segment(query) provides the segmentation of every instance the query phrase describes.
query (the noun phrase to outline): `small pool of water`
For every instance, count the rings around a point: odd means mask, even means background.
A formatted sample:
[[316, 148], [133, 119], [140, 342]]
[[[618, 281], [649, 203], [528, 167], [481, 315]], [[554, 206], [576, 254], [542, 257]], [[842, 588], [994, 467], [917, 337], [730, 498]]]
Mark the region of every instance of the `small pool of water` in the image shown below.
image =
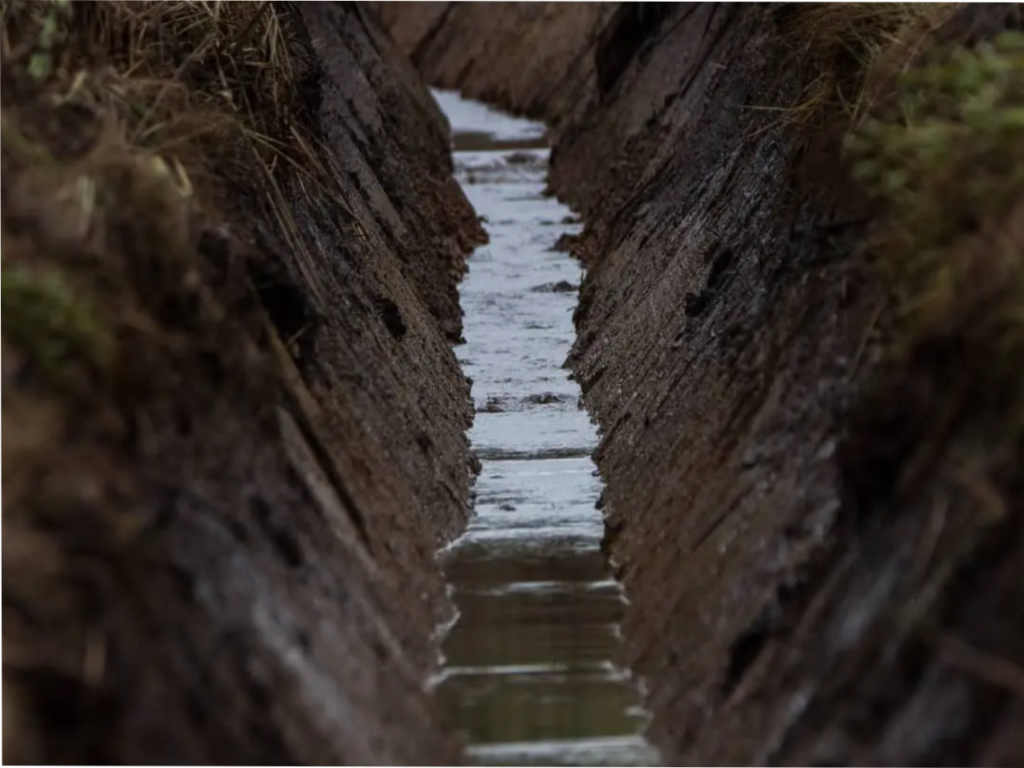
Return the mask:
[[468, 275], [460, 287], [467, 343], [456, 350], [472, 386], [477, 413], [470, 437], [483, 466], [475, 487], [475, 511], [465, 534], [440, 554], [459, 614], [444, 641], [445, 664], [434, 689], [452, 725], [466, 736], [470, 758], [482, 765], [656, 765], [658, 757], [641, 734], [647, 722], [634, 681], [615, 663], [620, 651], [619, 625], [625, 599], [599, 548], [604, 523], [595, 506], [602, 485], [590, 456], [597, 443], [596, 430], [582, 406], [580, 389], [563, 366], [574, 339], [572, 315], [582, 274], [579, 262], [555, 246], [561, 237], [578, 234], [581, 228], [569, 209], [544, 194], [548, 156], [543, 125], [506, 116], [447, 92], [434, 92], [452, 127], [457, 177], [489, 232], [491, 242], [470, 256]]

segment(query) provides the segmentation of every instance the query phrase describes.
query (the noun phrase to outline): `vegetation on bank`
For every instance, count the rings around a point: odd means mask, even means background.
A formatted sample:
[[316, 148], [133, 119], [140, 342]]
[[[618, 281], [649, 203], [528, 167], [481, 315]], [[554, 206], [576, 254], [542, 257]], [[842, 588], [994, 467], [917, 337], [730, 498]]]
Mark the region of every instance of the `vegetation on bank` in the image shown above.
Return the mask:
[[100, 370], [110, 364], [113, 353], [113, 339], [109, 328], [99, 317], [92, 300], [78, 296], [63, 273], [48, 269], [30, 269], [20, 264], [2, 269], [2, 297], [4, 338], [23, 351], [29, 364], [49, 383], [59, 383], [67, 376], [70, 366], [79, 361]]
[[4, 759], [32, 763], [42, 754], [82, 755], [87, 747], [70, 734], [62, 745], [35, 742], [36, 721], [62, 717], [32, 704], [43, 680], [68, 680], [66, 692], [89, 687], [103, 674], [97, 624], [123, 596], [105, 573], [128, 569], [136, 533], [152, 523], [139, 481], [160, 482], [160, 462], [176, 460], [162, 453], [202, 428], [192, 422], [226, 396], [256, 424], [270, 421], [275, 383], [270, 355], [256, 348], [267, 327], [253, 281], [252, 261], [265, 258], [250, 245], [245, 222], [258, 218], [293, 252], [301, 268], [305, 255], [291, 212], [299, 195], [310, 208], [331, 204], [335, 192], [303, 113], [306, 83], [293, 52], [302, 47], [285, 8], [269, 2], [73, 2], [0, 2], [0, 151], [2, 195], [2, 303], [4, 467], [4, 679], [5, 724], [16, 723], [4, 743]]
[[901, 322], [906, 331], [905, 343], [939, 336], [959, 338], [970, 350], [975, 372], [995, 397], [1005, 397], [1014, 425], [1024, 429], [1024, 387], [1020, 381], [1019, 362], [1024, 351], [1024, 59], [1024, 34], [1005, 32], [971, 49], [960, 47], [936, 49], [899, 78], [896, 97], [853, 129], [847, 140], [854, 177], [872, 197], [884, 203], [885, 219], [876, 244], [880, 264], [896, 287]]
[[881, 64], [886, 68], [897, 68], [909, 61], [926, 36], [946, 19], [954, 6], [948, 3], [878, 3], [815, 3], [787, 6], [775, 11], [780, 40], [780, 71], [795, 69], [800, 72], [801, 88], [797, 101], [779, 110], [785, 122], [807, 126], [825, 121], [837, 113], [849, 122], [868, 108], [872, 89], [867, 87], [868, 76]]
[[963, 4], [916, 3], [844, 3], [785, 7], [774, 12], [781, 36], [782, 66], [799, 68], [803, 85], [796, 102], [781, 110], [782, 120], [822, 134], [845, 134], [844, 155], [855, 184], [875, 203], [869, 251], [894, 296], [887, 312], [897, 328], [892, 355], [907, 357], [915, 346], [942, 337], [968, 350], [977, 386], [1024, 431], [1024, 388], [1016, 361], [1024, 349], [1024, 141], [1024, 35], [1010, 31], [981, 40], [936, 42], [936, 33], [952, 21]]
[[[203, 234], [218, 229], [230, 218], [239, 194], [254, 200], [276, 218], [283, 237], [298, 248], [295, 228], [280, 187], [289, 175], [307, 179], [306, 189], [322, 186], [314, 151], [296, 119], [298, 104], [287, 29], [271, 3], [167, 2], [72, 3], [58, 1], [2, 4], [2, 148], [4, 187], [4, 342], [36, 372], [54, 374], [79, 351], [87, 358], [112, 363], [127, 332], [147, 326], [154, 344], [197, 329], [202, 316], [214, 323], [224, 312], [205, 283], [198, 250]], [[175, 303], [192, 306], [188, 312], [158, 314]]]

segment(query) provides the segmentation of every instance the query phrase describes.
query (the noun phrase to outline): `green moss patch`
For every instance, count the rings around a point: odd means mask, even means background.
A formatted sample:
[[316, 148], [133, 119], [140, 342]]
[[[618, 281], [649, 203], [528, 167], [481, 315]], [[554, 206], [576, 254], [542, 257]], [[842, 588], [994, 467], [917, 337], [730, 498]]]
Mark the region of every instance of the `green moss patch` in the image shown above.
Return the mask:
[[897, 311], [906, 345], [931, 337], [954, 335], [966, 341], [979, 376], [996, 390], [1009, 388], [1015, 415], [1024, 416], [1024, 380], [1017, 362], [1024, 353], [1024, 34], [1009, 31], [973, 49], [959, 48], [935, 50], [899, 79], [896, 99], [861, 124], [846, 140], [854, 177], [882, 207], [881, 231], [875, 252], [898, 297]]
[[3, 335], [24, 356], [26, 360], [46, 381], [59, 384], [64, 382], [70, 367], [84, 363], [94, 370], [104, 370], [111, 364], [115, 351], [113, 335], [98, 313], [92, 299], [76, 291], [62, 272], [50, 269], [35, 270], [19, 265], [3, 267], [0, 278], [2, 291]]

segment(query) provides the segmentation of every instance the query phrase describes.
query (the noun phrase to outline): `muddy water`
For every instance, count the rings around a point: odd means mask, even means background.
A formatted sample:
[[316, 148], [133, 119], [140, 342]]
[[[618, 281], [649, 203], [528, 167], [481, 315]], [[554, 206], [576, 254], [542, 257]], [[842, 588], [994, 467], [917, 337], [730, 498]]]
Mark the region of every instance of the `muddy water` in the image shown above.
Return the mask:
[[543, 195], [548, 154], [542, 125], [505, 116], [444, 92], [435, 94], [453, 128], [457, 176], [489, 232], [490, 243], [473, 253], [461, 292], [467, 343], [456, 350], [472, 385], [477, 414], [470, 437], [483, 466], [476, 484], [475, 514], [465, 534], [440, 555], [460, 614], [444, 641], [445, 664], [435, 690], [454, 727], [465, 734], [471, 759], [483, 765], [654, 765], [657, 757], [640, 734], [646, 723], [635, 684], [615, 663], [620, 647], [618, 628], [625, 600], [599, 549], [604, 523], [594, 505], [602, 488], [590, 455], [597, 443], [596, 431], [580, 403], [580, 390], [563, 365], [574, 338], [572, 319], [581, 273], [578, 261], [554, 247], [561, 236], [579, 233], [568, 209]]

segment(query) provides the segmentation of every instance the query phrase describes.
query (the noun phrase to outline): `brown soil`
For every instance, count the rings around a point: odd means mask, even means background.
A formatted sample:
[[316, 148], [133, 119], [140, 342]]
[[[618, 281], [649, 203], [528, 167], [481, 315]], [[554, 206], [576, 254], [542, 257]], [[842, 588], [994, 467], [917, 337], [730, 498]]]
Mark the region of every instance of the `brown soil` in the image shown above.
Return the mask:
[[[448, 343], [462, 332], [455, 288], [466, 249], [483, 234], [450, 173], [444, 122], [412, 69], [358, 7], [312, 5], [271, 10], [294, 32], [292, 53], [308, 111], [302, 124], [332, 185], [330, 195], [309, 194], [307, 177], [278, 172], [281, 195], [296, 229], [288, 236], [261, 187], [217, 174], [229, 147], [185, 159], [196, 189], [195, 204], [184, 205], [146, 155], [126, 144], [102, 107], [84, 102], [65, 79], [43, 87], [27, 78], [23, 59], [5, 59], [3, 68], [4, 422], [4, 759], [21, 762], [450, 764], [459, 757], [421, 683], [437, 659], [430, 632], [449, 608], [432, 552], [463, 525], [468, 509], [469, 455], [464, 431], [473, 417], [467, 386]], [[67, 310], [22, 324], [7, 296], [25, 275], [57, 275], [35, 288]], [[64, 190], [96, 189], [85, 231]], [[55, 348], [48, 327], [65, 321]]]
[[[788, 103], [795, 87], [770, 67], [774, 32], [762, 18], [747, 27], [742, 10], [722, 8], [690, 10], [642, 65], [626, 71], [611, 102], [560, 145], [552, 184], [604, 224], [592, 229], [590, 264], [578, 320], [575, 366], [590, 405], [606, 430], [598, 460], [608, 484], [609, 545], [632, 599], [625, 627], [634, 666], [649, 682], [653, 737], [682, 764], [1014, 764], [1021, 746], [1008, 739], [1023, 714], [1008, 678], [984, 678], [950, 660], [949, 637], [984, 655], [1020, 662], [1020, 589], [1012, 576], [1024, 557], [1018, 489], [1009, 484], [1014, 453], [960, 457], [986, 435], [983, 401], [963, 399], [944, 372], [956, 354], [940, 349], [946, 365], [927, 358], [887, 380], [875, 364], [875, 321], [886, 296], [856, 255], [865, 217], [826, 184], [778, 184], [793, 169], [831, 163], [770, 117], [744, 107]], [[597, 167], [634, 181], [617, 200], [599, 197], [603, 181]], [[667, 75], [678, 50], [693, 50], [690, 68]], [[996, 501], [987, 514], [968, 488], [981, 488]], [[669, 105], [645, 115], [640, 102]]]
[[[920, 341], [901, 358], [890, 358], [889, 293], [867, 261], [864, 240], [873, 213], [843, 179], [838, 132], [820, 121], [802, 129], [787, 125], [772, 108], [794, 104], [801, 92], [800, 73], [780, 56], [779, 40], [786, 9], [682, 3], [664, 13], [619, 10], [590, 47], [565, 60], [591, 59], [598, 77], [586, 111], [560, 113], [562, 131], [553, 155], [552, 188], [587, 215], [588, 231], [576, 249], [589, 264], [577, 318], [579, 337], [571, 362], [604, 433], [597, 457], [606, 482], [607, 544], [631, 599], [625, 626], [630, 663], [646, 679], [654, 718], [651, 734], [671, 764], [951, 764], [1018, 765], [1024, 762], [1024, 578], [1024, 493], [1018, 472], [1024, 447], [1004, 426], [999, 400], [973, 383], [970, 350], [955, 334]], [[491, 40], [532, 39], [536, 22], [511, 3], [506, 27], [496, 36], [485, 23], [466, 31], [440, 14], [423, 45], [490, 50]], [[453, 80], [417, 54], [428, 79], [487, 99], [520, 77], [515, 56], [480, 59]], [[941, 33], [962, 40], [957, 28], [993, 32], [1006, 24], [1005, 11], [969, 8]], [[494, 100], [509, 107], [536, 103], [526, 94]], [[403, 45], [420, 51], [411, 32]]]
[[616, 3], [508, 2], [499, 3], [369, 2], [401, 50], [407, 54], [432, 86], [460, 90], [464, 96], [491, 102], [507, 109], [558, 125], [584, 109], [595, 89], [597, 77], [589, 51], [599, 31], [616, 11]]

